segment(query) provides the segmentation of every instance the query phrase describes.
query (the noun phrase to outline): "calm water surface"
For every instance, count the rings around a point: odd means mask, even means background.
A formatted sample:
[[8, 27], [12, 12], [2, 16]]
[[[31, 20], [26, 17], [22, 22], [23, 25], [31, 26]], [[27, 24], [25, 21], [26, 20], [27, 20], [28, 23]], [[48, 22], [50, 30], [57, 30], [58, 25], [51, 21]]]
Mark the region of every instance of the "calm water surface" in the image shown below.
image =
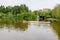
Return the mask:
[[49, 24], [42, 24], [35, 22], [31, 21], [33, 22], [28, 23], [30, 24], [21, 23], [9, 24], [10, 25], [6, 24], [5, 24], [2, 25], [1, 23], [0, 28], [0, 40], [59, 40], [59, 37], [55, 30], [51, 27], [53, 25]]

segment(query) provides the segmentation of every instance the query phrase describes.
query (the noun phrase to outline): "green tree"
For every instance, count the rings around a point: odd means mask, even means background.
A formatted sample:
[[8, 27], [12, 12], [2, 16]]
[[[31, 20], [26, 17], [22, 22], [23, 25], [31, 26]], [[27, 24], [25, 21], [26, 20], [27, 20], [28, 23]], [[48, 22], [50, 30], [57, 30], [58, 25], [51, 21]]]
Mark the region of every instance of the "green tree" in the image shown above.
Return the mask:
[[52, 17], [52, 11], [50, 10], [48, 11], [43, 11], [44, 16], [48, 18]]
[[28, 12], [29, 11], [28, 7], [24, 4], [21, 4], [20, 7], [21, 14], [23, 12]]
[[0, 12], [4, 12], [5, 8], [4, 6], [0, 6]]
[[56, 17], [54, 18], [60, 19], [60, 4], [58, 5], [53, 9], [52, 13], [53, 17]]
[[14, 6], [12, 9], [12, 13], [15, 14], [16, 14], [20, 13], [20, 9], [19, 6]]

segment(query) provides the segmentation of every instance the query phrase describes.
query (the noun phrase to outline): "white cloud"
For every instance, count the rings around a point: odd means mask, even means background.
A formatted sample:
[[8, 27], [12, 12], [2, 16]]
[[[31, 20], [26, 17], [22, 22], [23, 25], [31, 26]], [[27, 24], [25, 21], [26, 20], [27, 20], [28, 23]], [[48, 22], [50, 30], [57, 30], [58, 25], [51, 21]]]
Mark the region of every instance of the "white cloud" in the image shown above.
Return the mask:
[[18, 5], [20, 4], [19, 1], [15, 0], [0, 0], [0, 5], [8, 6], [11, 5], [9, 6]]
[[0, 0], [0, 5], [9, 6], [9, 5], [12, 6], [16, 5], [25, 4], [30, 8], [28, 9], [34, 10], [46, 8], [51, 8], [52, 9], [55, 5], [60, 3], [60, 1], [58, 0]]

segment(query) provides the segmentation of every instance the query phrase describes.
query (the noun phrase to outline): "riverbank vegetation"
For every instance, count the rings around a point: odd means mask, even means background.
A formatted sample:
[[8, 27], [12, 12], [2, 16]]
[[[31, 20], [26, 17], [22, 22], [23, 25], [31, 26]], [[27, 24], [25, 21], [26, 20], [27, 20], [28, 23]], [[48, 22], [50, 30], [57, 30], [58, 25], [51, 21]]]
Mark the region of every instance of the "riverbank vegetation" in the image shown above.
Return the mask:
[[0, 6], [0, 23], [3, 22], [1, 23], [5, 22], [9, 23], [8, 22], [10, 23], [11, 22], [19, 22], [24, 20], [28, 20], [33, 21], [37, 20], [37, 14], [38, 12], [38, 16], [43, 15], [45, 16], [45, 20], [48, 18], [54, 18], [60, 20], [60, 4], [56, 6], [56, 7], [52, 9], [46, 8], [42, 10], [43, 9], [37, 10], [33, 10], [35, 11], [29, 10], [29, 9], [25, 4], [21, 4], [19, 7], [18, 5], [11, 7], [13, 6], [6, 6], [8, 7]]
[[60, 30], [59, 32], [60, 28], [60, 22], [51, 22], [51, 25], [57, 34], [60, 40]]

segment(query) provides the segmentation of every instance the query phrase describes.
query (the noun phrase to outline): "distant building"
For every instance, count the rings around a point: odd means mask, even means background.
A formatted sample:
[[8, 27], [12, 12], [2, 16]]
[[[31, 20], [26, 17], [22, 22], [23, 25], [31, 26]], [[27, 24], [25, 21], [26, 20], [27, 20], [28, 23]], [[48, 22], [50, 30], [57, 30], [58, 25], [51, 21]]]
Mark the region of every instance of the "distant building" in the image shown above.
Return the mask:
[[46, 8], [44, 8], [43, 11], [50, 11], [52, 9]]

